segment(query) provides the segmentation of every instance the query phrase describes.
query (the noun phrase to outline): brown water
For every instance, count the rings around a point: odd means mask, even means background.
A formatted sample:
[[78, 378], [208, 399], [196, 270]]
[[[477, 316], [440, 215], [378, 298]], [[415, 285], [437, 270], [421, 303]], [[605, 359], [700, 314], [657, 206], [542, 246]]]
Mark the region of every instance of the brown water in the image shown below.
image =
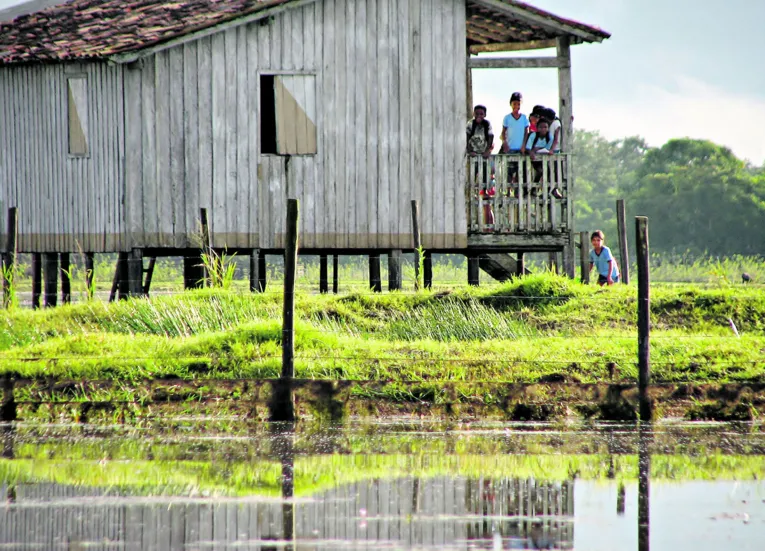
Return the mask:
[[614, 424], [565, 426], [488, 423], [454, 424], [403, 421], [343, 425], [249, 426], [193, 420], [161, 420], [145, 428], [5, 425], [0, 485], [0, 549], [365, 549], [533, 549], [710, 551], [714, 549], [758, 550], [765, 549], [765, 482], [765, 432], [761, 425], [695, 424], [661, 424], [650, 430]]

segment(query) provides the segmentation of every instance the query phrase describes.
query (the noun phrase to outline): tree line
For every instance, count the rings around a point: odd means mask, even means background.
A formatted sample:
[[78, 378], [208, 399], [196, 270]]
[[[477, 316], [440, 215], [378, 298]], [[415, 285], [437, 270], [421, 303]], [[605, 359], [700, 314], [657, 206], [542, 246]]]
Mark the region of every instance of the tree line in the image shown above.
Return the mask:
[[[609, 141], [596, 132], [581, 130], [575, 132], [575, 162], [576, 178], [575, 201], [575, 222], [577, 231], [604, 230], [613, 246], [616, 240], [615, 202], [617, 198], [625, 199], [628, 219], [636, 215], [649, 216], [650, 245], [653, 252], [699, 255], [730, 256], [734, 254], [765, 255], [765, 168], [753, 166], [737, 158], [730, 149], [708, 141], [684, 138], [671, 140], [660, 147], [649, 147], [643, 138], [635, 136]], [[632, 239], [633, 231], [631, 223], [628, 227], [628, 236]]]

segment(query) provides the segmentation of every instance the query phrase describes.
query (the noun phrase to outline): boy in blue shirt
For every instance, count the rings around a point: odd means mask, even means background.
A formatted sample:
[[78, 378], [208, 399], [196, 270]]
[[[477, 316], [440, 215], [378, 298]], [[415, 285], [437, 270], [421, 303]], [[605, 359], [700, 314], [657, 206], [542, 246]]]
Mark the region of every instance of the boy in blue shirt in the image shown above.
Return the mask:
[[599, 276], [598, 283], [601, 287], [606, 284], [611, 285], [619, 281], [619, 271], [615, 260], [609, 248], [604, 245], [605, 237], [603, 231], [597, 230], [591, 234], [591, 241], [593, 248], [590, 252], [590, 272], [594, 266], [597, 267]]
[[513, 111], [504, 117], [503, 122], [503, 128], [500, 138], [502, 142], [501, 152], [507, 154], [525, 154], [526, 143], [528, 139], [530, 124], [527, 117], [520, 112], [522, 97], [521, 92], [515, 92], [511, 95], [510, 104]]

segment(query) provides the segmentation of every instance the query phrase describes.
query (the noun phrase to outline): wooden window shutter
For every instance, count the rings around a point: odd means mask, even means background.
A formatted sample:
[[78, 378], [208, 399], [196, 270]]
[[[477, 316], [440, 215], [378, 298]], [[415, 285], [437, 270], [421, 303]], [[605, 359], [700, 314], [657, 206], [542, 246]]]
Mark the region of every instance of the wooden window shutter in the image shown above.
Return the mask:
[[276, 107], [276, 115], [277, 153], [282, 154], [308, 155], [317, 153], [315, 75], [277, 75], [274, 79], [274, 92]]
[[88, 154], [88, 95], [87, 78], [83, 76], [78, 77], [71, 77], [67, 79], [68, 103], [68, 145], [69, 154], [83, 156]]

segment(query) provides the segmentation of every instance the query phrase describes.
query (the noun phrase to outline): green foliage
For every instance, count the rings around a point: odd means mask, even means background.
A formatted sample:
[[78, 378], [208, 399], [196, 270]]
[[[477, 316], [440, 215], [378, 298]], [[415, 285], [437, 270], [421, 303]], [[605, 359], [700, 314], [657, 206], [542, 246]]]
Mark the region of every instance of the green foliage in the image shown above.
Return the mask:
[[575, 136], [577, 185], [575, 209], [576, 230], [603, 229], [613, 245], [616, 241], [615, 202], [617, 198], [625, 198], [628, 214], [648, 215], [652, 250], [662, 253], [687, 251], [698, 257], [709, 254], [728, 256], [736, 254], [760, 255], [764, 253], [760, 231], [765, 225], [765, 178], [761, 170], [747, 165], [726, 148], [704, 140], [674, 139], [659, 148], [649, 148], [641, 137], [632, 137], [610, 142], [594, 132], [578, 131]]

